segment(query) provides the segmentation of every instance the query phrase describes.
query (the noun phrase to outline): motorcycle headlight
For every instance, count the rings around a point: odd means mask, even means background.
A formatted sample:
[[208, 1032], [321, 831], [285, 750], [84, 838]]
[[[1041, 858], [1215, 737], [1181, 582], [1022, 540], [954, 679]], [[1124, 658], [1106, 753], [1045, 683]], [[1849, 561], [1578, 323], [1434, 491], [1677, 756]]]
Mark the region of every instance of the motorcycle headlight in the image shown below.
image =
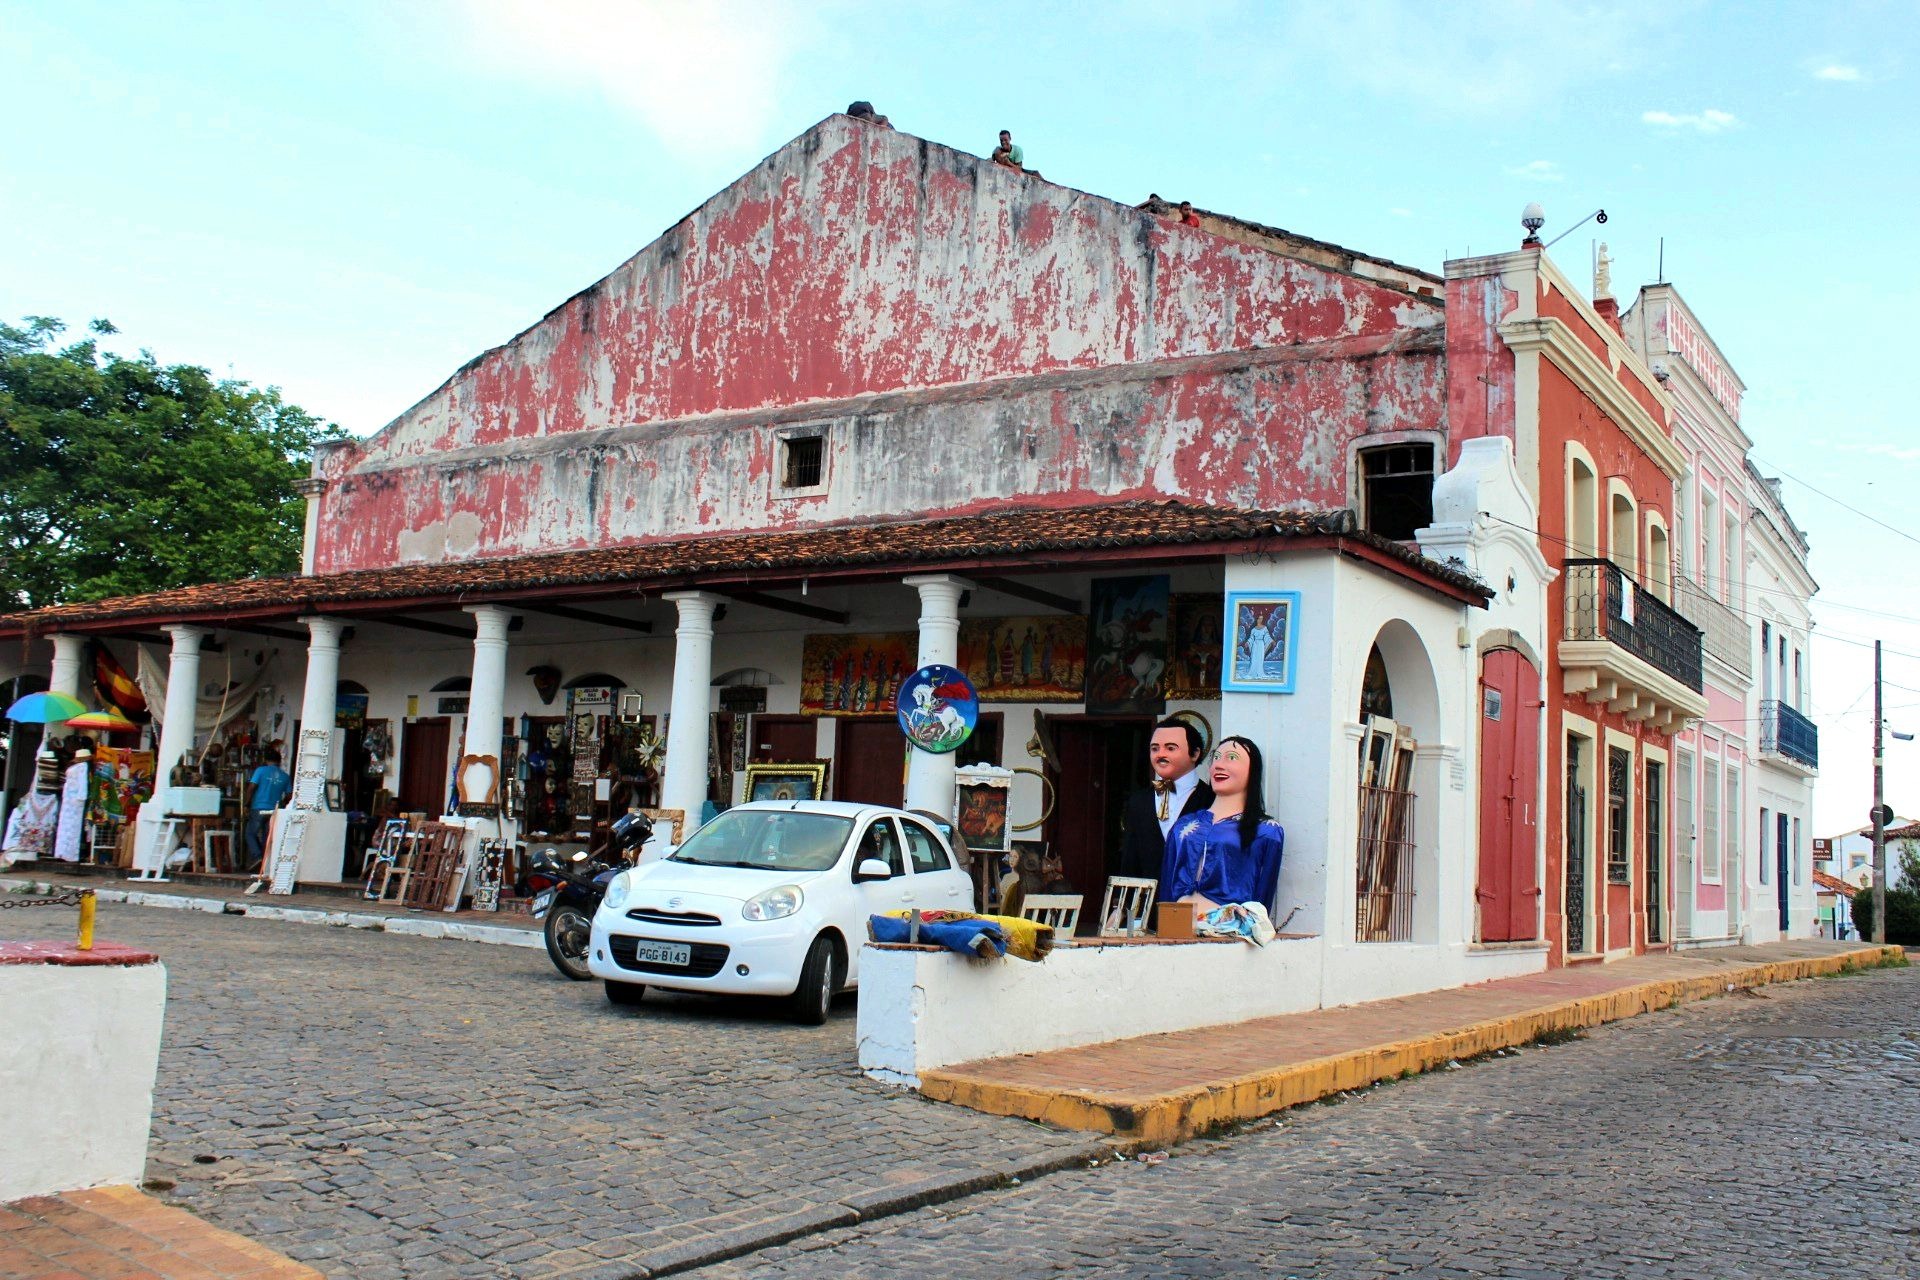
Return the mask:
[[604, 898], [604, 905], [610, 908], [617, 909], [623, 906], [628, 897], [630, 889], [630, 871], [620, 871], [609, 881]]
[[791, 916], [801, 909], [803, 898], [802, 890], [796, 885], [781, 885], [766, 890], [746, 902], [743, 907], [743, 919], [750, 921], [771, 921]]

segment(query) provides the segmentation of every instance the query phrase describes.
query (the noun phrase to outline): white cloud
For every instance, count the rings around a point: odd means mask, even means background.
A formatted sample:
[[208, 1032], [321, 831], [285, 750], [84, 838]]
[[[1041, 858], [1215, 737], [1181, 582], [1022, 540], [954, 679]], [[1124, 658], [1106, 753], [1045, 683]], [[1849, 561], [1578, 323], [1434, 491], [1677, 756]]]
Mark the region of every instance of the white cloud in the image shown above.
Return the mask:
[[1858, 67], [1846, 64], [1830, 63], [1817, 66], [1812, 73], [1817, 80], [1850, 83], [1861, 82], [1865, 77]]
[[1509, 167], [1505, 171], [1509, 176], [1534, 181], [1555, 182], [1564, 181], [1564, 175], [1554, 161], [1543, 159], [1537, 159], [1522, 165]]
[[1394, 207], [1388, 211], [1393, 216], [1403, 218], [1410, 218], [1414, 216], [1412, 210], [1402, 207]]
[[636, 118], [673, 151], [688, 156], [760, 145], [775, 118], [779, 82], [789, 57], [803, 41], [792, 10], [753, 0], [494, 0], [460, 0], [473, 50], [501, 73], [532, 81], [549, 90], [591, 91]]
[[1644, 124], [1671, 129], [1689, 128], [1705, 134], [1716, 134], [1735, 127], [1739, 124], [1737, 117], [1731, 113], [1713, 108], [1709, 108], [1697, 113], [1678, 114], [1657, 110], [1643, 111], [1641, 118]]
[[1558, 110], [1581, 85], [1620, 78], [1658, 60], [1668, 43], [1662, 34], [1675, 22], [1675, 5], [1643, 1], [1603, 4], [1575, 0], [1516, 4], [1509, 0], [1455, 0], [1438, 6], [1429, 0], [1299, 0], [1284, 7], [1274, 43], [1299, 67], [1308, 67], [1336, 82], [1356, 85], [1387, 98], [1412, 101], [1442, 114], [1479, 116]]

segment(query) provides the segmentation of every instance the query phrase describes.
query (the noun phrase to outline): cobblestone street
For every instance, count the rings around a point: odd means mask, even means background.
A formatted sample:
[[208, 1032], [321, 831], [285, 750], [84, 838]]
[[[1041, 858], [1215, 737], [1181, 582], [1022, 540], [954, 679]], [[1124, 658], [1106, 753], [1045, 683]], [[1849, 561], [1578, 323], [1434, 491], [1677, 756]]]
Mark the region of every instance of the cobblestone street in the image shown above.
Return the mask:
[[1310, 1106], [1231, 1137], [1188, 1144], [1157, 1165], [1135, 1161], [1057, 1174], [1029, 1185], [814, 1238], [696, 1273], [707, 1279], [965, 1274], [1306, 1277], [1499, 1277], [1503, 1280], [1653, 1280], [1920, 1275], [1920, 1226], [1912, 1187], [1920, 1160], [1920, 967], [1768, 988], [1602, 1027], [1574, 1045], [1535, 1048], [1376, 1089], [1335, 1105]]
[[[846, 997], [826, 1028], [798, 1028], [758, 1005], [650, 995], [640, 1009], [614, 1010], [596, 984], [563, 981], [542, 952], [111, 904], [100, 907], [100, 937], [155, 949], [168, 967], [170, 986], [148, 1176], [178, 1182], [168, 1199], [337, 1277], [543, 1277], [591, 1273], [679, 1240], [786, 1219], [799, 1223], [861, 1195], [1098, 1148], [1090, 1138], [940, 1106], [867, 1082], [855, 1069], [853, 1003]], [[0, 914], [0, 938], [71, 932], [72, 912]]]

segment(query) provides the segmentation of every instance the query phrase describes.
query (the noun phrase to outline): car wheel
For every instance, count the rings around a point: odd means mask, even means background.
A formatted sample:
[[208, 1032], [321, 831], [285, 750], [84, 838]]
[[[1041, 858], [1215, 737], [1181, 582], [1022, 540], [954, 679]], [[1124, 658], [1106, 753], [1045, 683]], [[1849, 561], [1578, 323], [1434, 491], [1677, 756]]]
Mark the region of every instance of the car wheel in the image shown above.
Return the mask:
[[609, 1002], [617, 1006], [633, 1006], [641, 1003], [647, 990], [646, 985], [608, 980], [604, 984], [606, 997]]
[[577, 981], [588, 980], [592, 976], [588, 966], [588, 955], [592, 923], [590, 914], [571, 904], [555, 904], [544, 923], [544, 940], [547, 951], [556, 968], [567, 978]]
[[830, 938], [822, 936], [814, 941], [805, 961], [797, 989], [789, 999], [789, 1013], [793, 1020], [803, 1025], [823, 1025], [829, 1015], [832, 999], [839, 985], [836, 947]]

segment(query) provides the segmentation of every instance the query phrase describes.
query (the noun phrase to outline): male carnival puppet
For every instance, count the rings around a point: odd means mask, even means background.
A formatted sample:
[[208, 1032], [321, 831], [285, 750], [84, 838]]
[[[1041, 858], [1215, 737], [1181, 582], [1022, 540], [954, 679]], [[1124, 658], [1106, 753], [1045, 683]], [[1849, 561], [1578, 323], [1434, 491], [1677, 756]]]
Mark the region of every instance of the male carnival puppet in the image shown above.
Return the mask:
[[1149, 760], [1153, 776], [1151, 784], [1130, 794], [1124, 812], [1124, 830], [1118, 875], [1148, 879], [1159, 879], [1169, 831], [1181, 816], [1208, 808], [1215, 797], [1199, 771], [1204, 744], [1199, 729], [1183, 720], [1168, 717], [1156, 726], [1149, 743]]

